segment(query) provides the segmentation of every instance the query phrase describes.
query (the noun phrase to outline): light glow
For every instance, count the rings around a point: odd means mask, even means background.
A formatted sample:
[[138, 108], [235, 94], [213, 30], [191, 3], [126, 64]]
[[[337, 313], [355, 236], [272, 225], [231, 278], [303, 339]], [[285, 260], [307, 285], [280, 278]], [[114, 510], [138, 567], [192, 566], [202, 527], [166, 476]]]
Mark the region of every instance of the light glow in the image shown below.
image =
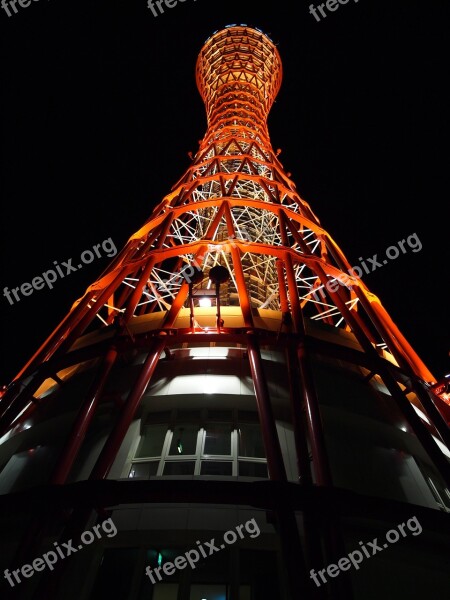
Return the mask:
[[203, 297], [199, 299], [199, 306], [202, 307], [211, 307], [212, 305], [211, 299], [207, 297]]

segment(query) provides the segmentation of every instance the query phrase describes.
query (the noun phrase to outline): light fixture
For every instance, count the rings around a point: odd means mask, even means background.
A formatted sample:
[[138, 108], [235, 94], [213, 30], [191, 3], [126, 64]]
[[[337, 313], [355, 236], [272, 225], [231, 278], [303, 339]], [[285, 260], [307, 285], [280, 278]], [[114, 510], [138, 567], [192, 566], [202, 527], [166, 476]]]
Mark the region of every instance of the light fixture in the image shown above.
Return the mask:
[[197, 298], [200, 307], [208, 307], [212, 306], [212, 299], [216, 298], [217, 314], [217, 330], [220, 334], [220, 328], [224, 325], [220, 315], [220, 285], [226, 282], [230, 279], [230, 275], [227, 269], [219, 264], [210, 269], [209, 274], [209, 279], [215, 286], [215, 290], [207, 288], [200, 288], [194, 290], [193, 285], [200, 283], [203, 279], [203, 272], [197, 267], [192, 274], [187, 277], [187, 269], [186, 272], [185, 278], [189, 285], [190, 324], [193, 333], [195, 332], [194, 321], [194, 298]]
[[204, 297], [200, 297], [199, 302], [199, 306], [202, 307], [211, 307], [212, 305], [212, 303], [211, 298], [210, 298], [206, 296]]

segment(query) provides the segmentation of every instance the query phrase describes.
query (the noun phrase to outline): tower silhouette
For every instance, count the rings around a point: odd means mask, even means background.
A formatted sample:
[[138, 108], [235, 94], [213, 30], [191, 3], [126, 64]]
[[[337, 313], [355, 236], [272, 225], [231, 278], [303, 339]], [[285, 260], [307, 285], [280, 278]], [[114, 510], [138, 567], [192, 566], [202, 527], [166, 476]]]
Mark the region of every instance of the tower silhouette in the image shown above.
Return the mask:
[[[431, 587], [444, 595], [449, 541], [444, 532], [450, 500], [448, 407], [435, 392], [437, 382], [361, 277], [371, 271], [366, 261], [354, 268], [302, 197], [271, 146], [266, 119], [282, 82], [282, 63], [277, 47], [261, 30], [243, 25], [232, 25], [214, 33], [203, 46], [196, 64], [196, 81], [207, 110], [207, 130], [188, 169], [122, 249], [6, 389], [1, 399], [0, 500], [15, 518], [4, 526], [4, 553], [12, 570], [110, 516], [118, 530], [116, 538], [103, 537], [49, 571], [23, 578], [8, 590], [19, 598], [96, 598], [163, 599], [366, 598], [368, 588], [382, 596], [394, 581], [408, 592], [422, 594]], [[373, 558], [364, 576], [363, 567], [315, 580], [310, 569], [322, 569], [358, 547], [359, 540], [370, 540], [403, 523], [406, 533], [391, 558]], [[260, 535], [241, 527], [241, 535], [212, 556], [199, 556], [198, 565], [163, 577], [145, 575], [146, 566], [157, 570], [197, 544], [251, 520], [258, 523]], [[423, 579], [412, 584], [409, 576], [419, 568]], [[433, 569], [423, 567], [426, 556], [433, 556]]]

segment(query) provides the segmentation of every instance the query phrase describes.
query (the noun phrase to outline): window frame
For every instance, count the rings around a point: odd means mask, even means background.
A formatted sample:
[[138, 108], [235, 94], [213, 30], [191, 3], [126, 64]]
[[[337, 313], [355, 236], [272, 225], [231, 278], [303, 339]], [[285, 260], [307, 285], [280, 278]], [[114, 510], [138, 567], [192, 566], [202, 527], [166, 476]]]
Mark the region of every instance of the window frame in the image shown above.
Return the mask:
[[[231, 463], [231, 475], [214, 475], [214, 477], [238, 477], [240, 462], [257, 463], [267, 465], [267, 458], [243, 456], [239, 455], [239, 432], [240, 424], [259, 424], [258, 413], [255, 411], [251, 420], [247, 418], [239, 419], [238, 409], [230, 409], [230, 420], [221, 419], [214, 415], [214, 411], [204, 409], [198, 410], [198, 419], [195, 423], [198, 427], [195, 454], [171, 455], [169, 453], [175, 432], [176, 427], [187, 422], [183, 420], [181, 411], [174, 409], [171, 413], [171, 418], [160, 421], [157, 413], [145, 416], [147, 421], [149, 416], [152, 420], [148, 425], [157, 424], [163, 422], [167, 423], [167, 429], [162, 449], [161, 455], [136, 458], [136, 453], [144, 434], [145, 425], [140, 427], [140, 434], [136, 438], [131, 446], [127, 461], [123, 470], [122, 477], [128, 479], [132, 478], [130, 474], [134, 464], [146, 464], [158, 461], [158, 467], [155, 475], [149, 475], [150, 479], [157, 477], [212, 477], [201, 473], [201, 467], [204, 462], [220, 462]], [[230, 454], [218, 454], [204, 453], [208, 423], [225, 424], [230, 427]], [[165, 464], [195, 461], [194, 472], [188, 476], [172, 475], [164, 475]], [[147, 477], [135, 477], [139, 480], [147, 480]], [[253, 479], [263, 479], [260, 477], [250, 477]], [[245, 475], [240, 475], [242, 477], [249, 477]]]

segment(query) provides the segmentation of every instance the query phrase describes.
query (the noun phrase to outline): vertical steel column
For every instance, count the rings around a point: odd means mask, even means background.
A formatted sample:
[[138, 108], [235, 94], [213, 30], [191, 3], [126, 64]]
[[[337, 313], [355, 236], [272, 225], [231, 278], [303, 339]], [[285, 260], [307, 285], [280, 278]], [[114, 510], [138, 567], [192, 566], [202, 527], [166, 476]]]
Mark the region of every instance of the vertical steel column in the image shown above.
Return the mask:
[[[316, 485], [332, 488], [332, 477], [325, 440], [319, 402], [316, 391], [313, 374], [309, 358], [306, 351], [306, 335], [301, 308], [299, 302], [297, 287], [291, 256], [286, 252], [285, 263], [291, 307], [298, 339], [297, 346], [297, 354], [301, 383], [300, 389], [306, 412]], [[325, 522], [319, 524], [313, 515], [305, 514], [305, 535], [308, 552], [311, 558], [321, 557], [321, 549], [316, 541], [310, 538], [322, 527], [322, 537], [324, 545], [324, 552], [328, 563], [336, 560], [343, 555], [345, 547], [340, 524], [336, 519], [331, 517]], [[348, 576], [336, 582], [332, 582], [333, 597], [337, 600], [351, 600], [353, 594]], [[324, 597], [325, 590], [315, 590], [316, 597]]]
[[[307, 440], [307, 426], [304, 412], [305, 408], [302, 390], [300, 384], [299, 363], [296, 353], [296, 346], [293, 340], [287, 340], [286, 355], [290, 386], [290, 397], [294, 436], [299, 476], [299, 485], [307, 488], [312, 485], [312, 477]], [[319, 532], [323, 524], [317, 523], [317, 516], [305, 508], [303, 512], [303, 532], [304, 536], [306, 571], [319, 565], [323, 565], [325, 561]], [[325, 600], [326, 589], [318, 587], [310, 597]], [[294, 512], [294, 520], [297, 525]]]
[[108, 351], [101, 365], [73, 426], [67, 442], [64, 448], [51, 478], [50, 483], [55, 484], [62, 484], [66, 481], [84, 439], [87, 431], [94, 417], [97, 406], [109, 375], [117, 359], [118, 353], [115, 347], [111, 347]]
[[285, 284], [284, 275], [284, 269], [282, 260], [277, 258], [276, 263], [277, 276], [279, 289], [279, 295], [281, 311], [283, 315], [289, 313], [289, 306]]
[[285, 262], [291, 308], [298, 337], [297, 354], [301, 380], [301, 386], [302, 400], [305, 407], [316, 482], [318, 485], [331, 486], [332, 482], [331, 471], [327, 454], [319, 403], [314, 383], [314, 379], [305, 346], [305, 331], [301, 309], [299, 305], [297, 287], [291, 257], [287, 252]]
[[299, 483], [308, 485], [312, 484], [311, 468], [310, 464], [308, 447], [306, 442], [307, 436], [307, 427], [304, 416], [305, 407], [303, 394], [299, 384], [300, 376], [298, 369], [298, 362], [293, 341], [288, 339], [286, 353], [287, 368], [290, 387], [290, 395], [291, 413], [293, 426], [299, 476]]
[[157, 365], [159, 357], [168, 340], [160, 339], [155, 339], [147, 357], [135, 383], [118, 417], [114, 427], [106, 442], [94, 467], [89, 479], [102, 479], [106, 478], [115, 459], [118, 451], [138, 407], [140, 401], [147, 387]]
[[270, 479], [282, 481], [286, 481], [286, 473], [272, 409], [266, 379], [263, 370], [259, 347], [254, 333], [247, 334], [247, 345], [250, 365], [259, 415], [267, 459]]
[[300, 341], [297, 348], [297, 352], [298, 358], [304, 403], [306, 410], [307, 419], [316, 483], [322, 486], [332, 486], [332, 476], [327, 453], [319, 402], [316, 392], [312, 370], [306, 352], [305, 344]]
[[190, 324], [191, 332], [195, 334], [194, 313], [194, 307], [193, 290], [193, 286], [192, 282], [189, 282], [189, 291], [188, 295], [189, 299], [190, 317]]
[[286, 251], [284, 259], [288, 289], [291, 312], [295, 330], [300, 336], [304, 336], [305, 332], [302, 314], [298, 296], [297, 286], [292, 261], [290, 254]]
[[220, 283], [216, 283], [215, 285], [216, 303], [216, 322], [217, 332], [220, 333], [221, 331], [222, 321], [221, 317], [220, 304]]

